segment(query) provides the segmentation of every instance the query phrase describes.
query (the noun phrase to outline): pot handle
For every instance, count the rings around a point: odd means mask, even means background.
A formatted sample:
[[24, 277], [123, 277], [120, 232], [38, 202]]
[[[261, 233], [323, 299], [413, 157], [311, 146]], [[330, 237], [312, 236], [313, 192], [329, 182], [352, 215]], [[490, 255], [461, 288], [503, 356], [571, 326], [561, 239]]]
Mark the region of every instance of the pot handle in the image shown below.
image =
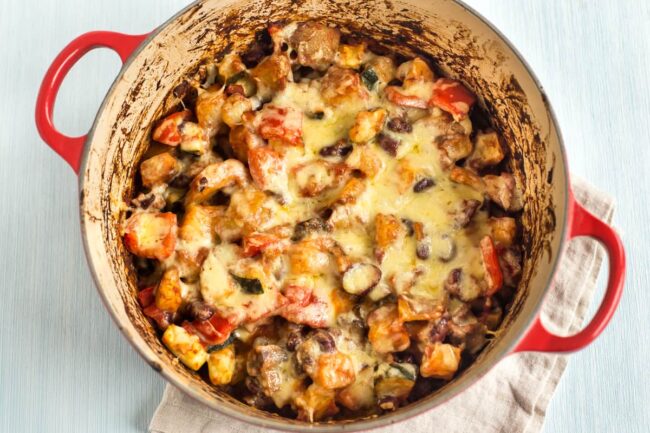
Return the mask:
[[541, 315], [537, 317], [525, 336], [512, 353], [527, 351], [548, 352], [562, 353], [580, 350], [592, 342], [598, 337], [608, 324], [620, 302], [623, 290], [626, 266], [625, 252], [621, 239], [614, 229], [593, 215], [577, 202], [570, 191], [570, 211], [573, 215], [568, 236], [569, 239], [582, 236], [588, 236], [600, 242], [605, 248], [609, 257], [609, 274], [606, 292], [599, 308], [590, 323], [575, 335], [564, 337], [555, 335], [547, 331], [541, 320]]
[[101, 47], [109, 48], [117, 52], [123, 63], [127, 60], [132, 53], [148, 35], [129, 35], [106, 31], [95, 31], [81, 35], [68, 44], [56, 57], [46, 72], [39, 90], [35, 112], [36, 125], [42, 139], [72, 167], [75, 173], [79, 173], [82, 152], [86, 136], [70, 137], [59, 132], [53, 124], [53, 112], [57, 94], [61, 84], [69, 71], [81, 57], [91, 50]]

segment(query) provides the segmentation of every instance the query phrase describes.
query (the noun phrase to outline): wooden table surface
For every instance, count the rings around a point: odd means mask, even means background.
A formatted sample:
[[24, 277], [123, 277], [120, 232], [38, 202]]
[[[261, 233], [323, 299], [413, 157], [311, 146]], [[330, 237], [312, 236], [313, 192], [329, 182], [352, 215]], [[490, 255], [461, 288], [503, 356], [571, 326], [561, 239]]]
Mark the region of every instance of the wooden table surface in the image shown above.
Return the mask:
[[[3, 1], [0, 7], [0, 131], [0, 183], [5, 194], [0, 206], [0, 320], [0, 432], [89, 433], [145, 431], [164, 387], [164, 380], [143, 362], [116, 329], [97, 296], [85, 260], [80, 237], [76, 177], [66, 164], [42, 143], [34, 127], [33, 109], [40, 80], [55, 54], [76, 35], [98, 28], [139, 34], [155, 28], [188, 2], [181, 0], [87, 0]], [[617, 198], [615, 221], [626, 243], [629, 264], [626, 291], [614, 320], [598, 341], [573, 357], [548, 410], [545, 432], [650, 432], [650, 353], [648, 309], [650, 302], [650, 210], [649, 201], [650, 141], [647, 128], [650, 112], [650, 3], [646, 0], [473, 0], [468, 2], [496, 25], [524, 55], [543, 84], [557, 114], [566, 144], [572, 171]], [[54, 117], [63, 132], [85, 133], [120, 64], [117, 56], [107, 50], [98, 50], [83, 58], [63, 85]]]

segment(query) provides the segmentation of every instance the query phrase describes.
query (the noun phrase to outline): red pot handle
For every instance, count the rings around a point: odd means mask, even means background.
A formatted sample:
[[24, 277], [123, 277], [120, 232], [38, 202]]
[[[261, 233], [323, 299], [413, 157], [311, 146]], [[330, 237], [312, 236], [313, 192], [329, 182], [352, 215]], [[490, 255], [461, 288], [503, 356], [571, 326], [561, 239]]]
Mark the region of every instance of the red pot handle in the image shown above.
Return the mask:
[[36, 125], [43, 140], [65, 160], [78, 173], [80, 168], [81, 156], [86, 136], [72, 137], [63, 134], [56, 129], [53, 123], [53, 112], [57, 94], [61, 84], [69, 71], [80, 58], [92, 49], [103, 47], [109, 48], [117, 52], [123, 63], [148, 35], [129, 35], [106, 31], [95, 31], [81, 35], [68, 44], [56, 57], [47, 71], [41, 85], [38, 95], [35, 113]]
[[583, 348], [595, 340], [606, 327], [613, 315], [621, 299], [625, 276], [625, 251], [620, 238], [613, 228], [593, 215], [578, 203], [570, 192], [570, 211], [572, 215], [568, 237], [570, 239], [581, 236], [587, 236], [596, 239], [605, 247], [609, 257], [609, 275], [607, 287], [604, 297], [597, 312], [589, 324], [582, 330], [574, 335], [566, 337], [557, 336], [547, 331], [541, 320], [541, 315], [537, 317], [525, 336], [513, 352], [531, 351], [546, 352], [571, 352]]

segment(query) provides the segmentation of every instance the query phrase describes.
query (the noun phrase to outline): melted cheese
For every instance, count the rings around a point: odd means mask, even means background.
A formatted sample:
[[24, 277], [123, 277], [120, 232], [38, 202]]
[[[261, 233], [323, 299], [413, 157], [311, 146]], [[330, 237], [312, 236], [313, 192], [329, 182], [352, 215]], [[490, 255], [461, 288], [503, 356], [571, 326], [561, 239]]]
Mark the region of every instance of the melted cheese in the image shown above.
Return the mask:
[[[381, 270], [381, 280], [363, 275], [354, 284], [369, 301], [376, 301], [390, 294], [417, 298], [419, 303], [436, 305], [448, 298], [444, 283], [451, 271], [458, 268], [478, 280], [485, 278], [479, 242], [489, 231], [487, 211], [478, 210], [467, 228], [459, 228], [455, 217], [462, 203], [469, 200], [483, 201], [482, 193], [468, 186], [450, 181], [448, 169], [443, 168], [436, 139], [449, 133], [439, 109], [405, 109], [387, 101], [383, 91], [385, 82], [368, 91], [361, 89], [358, 97], [345, 99], [333, 108], [322, 99], [321, 79], [290, 82], [258, 112], [250, 131], [259, 132], [258, 141], [263, 142], [260, 126], [265, 123], [271, 124], [272, 139], [285, 130], [286, 136], [265, 143], [281, 158], [281, 163], [261, 167], [278, 171], [262, 183], [266, 195], [251, 182], [244, 187], [231, 185], [224, 189], [231, 199], [218, 224], [233, 230], [232, 239], [244, 236], [243, 246], [228, 242], [230, 236], [219, 232], [225, 239], [221, 243], [211, 231], [177, 241], [174, 254], [162, 263], [163, 268], [177, 267], [185, 281], [180, 284], [184, 302], [203, 300], [240, 327], [234, 333], [247, 346], [254, 340], [255, 327], [263, 318], [284, 313], [285, 304], [292, 302], [286, 288], [294, 285], [307, 293], [307, 302], [322, 302], [326, 308], [314, 309], [314, 317], [309, 316], [313, 304], [299, 304], [297, 319], [310, 326], [316, 320], [320, 327], [336, 328], [336, 350], [351, 357], [356, 378], [348, 393], [366, 407], [374, 403], [374, 379], [390, 368], [385, 354], [375, 353], [365, 334], [353, 329], [350, 322], [359, 318], [352, 311], [352, 303], [361, 298], [348, 296], [342, 289], [343, 257], [350, 263], [363, 262]], [[321, 157], [321, 149], [347, 140], [359, 112], [383, 108], [389, 118], [402, 117], [412, 124], [411, 131], [398, 133], [382, 125], [377, 128], [385, 138], [375, 137], [366, 143], [356, 144], [348, 157]], [[295, 360], [290, 357], [275, 367], [280, 379], [277, 387], [267, 393], [279, 408], [292, 403], [304, 387], [305, 372], [296, 369]], [[198, 369], [207, 357], [195, 337], [175, 325], [166, 332], [166, 344], [191, 368]], [[306, 234], [313, 243], [303, 257], [293, 259], [294, 249], [304, 246], [288, 239], [296, 224], [321, 216], [325, 209], [332, 210], [330, 231]], [[375, 236], [375, 219], [378, 214], [388, 215], [407, 227], [385, 248], [379, 250]], [[280, 242], [267, 248], [273, 253], [244, 256], [248, 236], [260, 233], [280, 237]], [[400, 91], [402, 95], [428, 101], [433, 91], [433, 81], [416, 81]], [[259, 280], [262, 293], [248, 293], [236, 277]], [[273, 34], [276, 45], [288, 39], [297, 26], [291, 25]], [[153, 188], [154, 195], [165, 198], [175, 192], [165, 184]], [[348, 182], [362, 184], [349, 199], [341, 199]], [[423, 234], [429, 247], [428, 255], [417, 254], [419, 237]], [[433, 181], [431, 186], [419, 192], [414, 191], [415, 183], [425, 178]], [[461, 131], [469, 135], [472, 129], [470, 119], [458, 121]], [[186, 157], [179, 162], [181, 172], [190, 172], [193, 163]], [[209, 165], [218, 159], [209, 151], [199, 159]], [[407, 233], [408, 225], [418, 224], [418, 233]], [[253, 107], [260, 108], [259, 96], [252, 95]], [[200, 267], [186, 257], [199, 261], [198, 257], [206, 257]], [[399, 142], [395, 149], [385, 142]], [[366, 284], [371, 286], [367, 295], [363, 288]]]

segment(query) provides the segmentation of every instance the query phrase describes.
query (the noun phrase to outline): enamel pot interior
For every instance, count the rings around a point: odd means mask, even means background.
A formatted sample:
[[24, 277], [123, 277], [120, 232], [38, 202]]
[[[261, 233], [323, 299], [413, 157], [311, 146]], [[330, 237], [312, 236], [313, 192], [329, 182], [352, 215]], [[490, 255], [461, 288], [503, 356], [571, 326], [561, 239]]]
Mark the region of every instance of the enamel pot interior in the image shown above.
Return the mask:
[[[369, 1], [365, 0], [207, 0], [191, 5], [154, 32], [126, 64], [106, 97], [87, 142], [80, 176], [81, 214], [86, 251], [97, 286], [106, 306], [122, 332], [151, 366], [176, 386], [211, 408], [253, 424], [287, 430], [346, 431], [365, 429], [397, 422], [440, 404], [468, 387], [512, 350], [539, 311], [562, 245], [566, 221], [567, 173], [561, 142], [544, 95], [525, 64], [497, 32], [465, 6], [450, 0]], [[176, 103], [170, 94], [183, 77], [209, 57], [240, 49], [252, 41], [255, 33], [272, 21], [319, 19], [336, 25], [345, 32], [356, 32], [369, 36], [406, 55], [425, 55], [432, 59], [446, 75], [460, 79], [476, 92], [508, 146], [513, 173], [525, 192], [525, 207], [522, 217], [525, 250], [524, 275], [515, 302], [496, 337], [473, 364], [448, 385], [422, 400], [381, 417], [310, 425], [263, 412], [239, 402], [201, 380], [199, 376], [182, 366], [161, 343], [137, 304], [135, 278], [119, 232], [124, 200], [131, 195], [137, 164], [147, 145], [151, 124]]]

